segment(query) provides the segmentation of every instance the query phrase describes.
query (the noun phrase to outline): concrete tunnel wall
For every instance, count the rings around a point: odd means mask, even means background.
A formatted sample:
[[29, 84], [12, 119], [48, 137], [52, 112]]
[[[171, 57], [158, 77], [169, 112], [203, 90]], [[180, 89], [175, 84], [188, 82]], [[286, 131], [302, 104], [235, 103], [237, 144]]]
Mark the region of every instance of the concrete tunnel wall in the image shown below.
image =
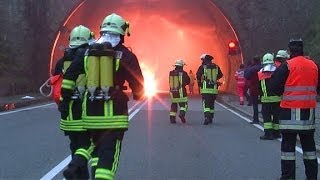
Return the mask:
[[[0, 73], [0, 82], [2, 86], [0, 89], [0, 96], [8, 95], [12, 95], [13, 89], [18, 93], [30, 92], [32, 89], [36, 91], [38, 88], [48, 77], [49, 62], [53, 43], [59, 29], [63, 32], [63, 26], [61, 26], [71, 12], [82, 0], [64, 1], [66, 0], [48, 0], [44, 1], [32, 0], [26, 0], [22, 2], [19, 0], [3, 0], [0, 4], [0, 32], [0, 37], [2, 44], [5, 48], [2, 53], [6, 53], [18, 68], [12, 68], [9, 65], [8, 70]], [[286, 47], [288, 39], [292, 36], [300, 36], [304, 34], [309, 24], [311, 24], [320, 6], [320, 1], [316, 0], [310, 0], [306, 1], [298, 0], [272, 0], [268, 1], [262, 0], [256, 0], [252, 1], [244, 0], [212, 0], [230, 21], [236, 32], [239, 38], [244, 59], [246, 61], [256, 54], [261, 55], [267, 51], [275, 52], [278, 49]], [[142, 2], [148, 2], [150, 6], [159, 0], [139, 0]], [[100, 0], [89, 0], [94, 4]], [[127, 0], [127, 3], [138, 1], [138, 0]], [[185, 0], [186, 3], [193, 2], [192, 0]], [[133, 33], [132, 38], [138, 34]], [[83, 18], [87, 18], [84, 13]], [[231, 72], [230, 77], [234, 74]], [[188, 15], [193, 17], [193, 14]], [[109, 2], [105, 0], [104, 3]]]
[[[143, 71], [149, 70], [155, 74], [159, 90], [164, 91], [168, 91], [168, 72], [173, 69], [174, 62], [178, 59], [184, 59], [187, 65], [184, 69], [188, 72], [191, 70], [195, 73], [201, 62], [199, 58], [201, 54], [208, 53], [214, 56], [215, 62], [220, 66], [222, 71], [225, 75], [221, 82], [224, 82], [220, 89], [224, 91], [234, 92], [235, 88], [235, 84], [233, 74], [242, 61], [242, 56], [241, 51], [238, 55], [232, 56], [228, 55], [228, 42], [232, 40], [237, 40], [237, 37], [229, 22], [217, 7], [212, 2], [205, 0], [195, 2], [193, 1], [177, 0], [173, 1], [169, 0], [155, 1], [150, 2], [148, 1], [109, 0], [107, 5], [104, 0], [84, 1], [75, 8], [63, 24], [58, 34], [52, 53], [52, 67], [62, 55], [62, 50], [68, 43], [69, 34], [73, 27], [80, 24], [87, 26], [99, 36], [99, 28], [104, 17], [113, 12], [120, 14], [130, 22], [131, 36], [126, 38], [125, 44], [130, 47], [137, 56], [142, 66]], [[94, 13], [90, 12], [95, 9]]]

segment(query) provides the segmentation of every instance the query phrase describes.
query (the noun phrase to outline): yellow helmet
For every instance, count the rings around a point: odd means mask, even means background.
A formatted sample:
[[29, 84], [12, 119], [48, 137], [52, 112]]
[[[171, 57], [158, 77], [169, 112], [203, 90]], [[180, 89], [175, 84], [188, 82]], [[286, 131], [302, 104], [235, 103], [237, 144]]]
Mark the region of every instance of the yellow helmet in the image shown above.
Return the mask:
[[122, 17], [114, 13], [110, 14], [111, 15], [106, 16], [102, 23], [102, 24], [100, 27], [100, 32], [112, 32], [110, 33], [125, 35], [126, 32], [128, 36], [130, 36], [129, 27], [129, 22], [125, 21]]
[[80, 26], [77, 26], [71, 31], [69, 39], [69, 46], [72, 47], [76, 47], [86, 43], [93, 38], [93, 32], [91, 32], [91, 30], [86, 27], [82, 25], [78, 25]]

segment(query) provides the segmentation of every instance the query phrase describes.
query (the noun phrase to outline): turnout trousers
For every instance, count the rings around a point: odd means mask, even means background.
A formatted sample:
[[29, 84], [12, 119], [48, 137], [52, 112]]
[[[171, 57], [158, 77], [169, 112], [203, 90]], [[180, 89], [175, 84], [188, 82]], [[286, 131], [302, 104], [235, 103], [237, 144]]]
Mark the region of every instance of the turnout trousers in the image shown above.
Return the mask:
[[91, 131], [91, 135], [93, 143], [95, 147], [92, 154], [92, 163], [91, 161], [92, 169], [92, 174], [94, 178], [94, 179], [113, 180], [119, 163], [120, 154], [121, 150], [121, 146], [124, 134], [124, 130], [93, 130], [95, 131]]
[[183, 117], [184, 119], [187, 109], [188, 109], [188, 105], [187, 102], [181, 102], [177, 103], [171, 103], [170, 115], [170, 119], [173, 120], [175, 120], [178, 110], [178, 106], [180, 107], [179, 116]]
[[280, 107], [280, 102], [272, 102], [270, 103], [262, 103], [262, 114], [264, 122], [264, 131], [266, 135], [277, 136], [279, 135], [279, 125]]
[[216, 101], [217, 94], [202, 94], [202, 102], [204, 115], [205, 119], [209, 119], [211, 122], [214, 117], [215, 105], [215, 99]]
[[[296, 118], [291, 117], [292, 112], [291, 109], [282, 109], [280, 116], [280, 130], [282, 135], [281, 150], [281, 172], [282, 170], [281, 178], [282, 180], [291, 179], [295, 179], [296, 174], [295, 173], [296, 168], [295, 159], [296, 161], [295, 155], [295, 151], [296, 141], [297, 135], [299, 135], [302, 148], [303, 152], [303, 159], [305, 167], [305, 174], [308, 180], [316, 180], [318, 172], [318, 167], [314, 137], [314, 129], [306, 130], [301, 130], [283, 129], [281, 120], [294, 119]], [[310, 109], [301, 109], [300, 113], [301, 119], [309, 119], [310, 113]], [[314, 116], [314, 110], [311, 116], [315, 117]]]

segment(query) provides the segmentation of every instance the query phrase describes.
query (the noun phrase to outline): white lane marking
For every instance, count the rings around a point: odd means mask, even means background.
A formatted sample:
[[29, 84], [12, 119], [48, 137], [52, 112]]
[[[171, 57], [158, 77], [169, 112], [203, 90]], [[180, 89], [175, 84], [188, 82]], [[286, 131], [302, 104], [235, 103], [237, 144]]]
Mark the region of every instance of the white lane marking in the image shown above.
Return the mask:
[[[15, 110], [4, 112], [0, 113], [0, 117], [1, 115], [5, 115], [19, 112], [29, 110], [40, 108], [50, 106], [55, 104], [57, 103], [51, 103], [47, 104], [41, 105], [29, 107], [27, 108], [23, 108]], [[141, 101], [139, 101], [133, 105], [128, 111], [129, 114], [135, 107], [141, 103]]]
[[56, 166], [49, 172], [44, 176], [41, 178], [39, 179], [42, 180], [48, 180], [54, 178], [63, 168], [67, 166], [67, 165], [71, 160], [71, 155], [70, 155], [67, 157], [61, 162]]
[[136, 102], [130, 109], [129, 107], [128, 113], [129, 113], [137, 106], [143, 102], [144, 101], [140, 101]]
[[[216, 102], [216, 103], [232, 113], [239, 117], [248, 122], [251, 122], [251, 120], [245, 117], [231, 109], [227, 107], [220, 103]], [[256, 127], [262, 131], [264, 131], [264, 128], [260, 125], [256, 124], [252, 124]], [[302, 155], [303, 153], [303, 152], [302, 148], [301, 148], [297, 146], [295, 148], [297, 152], [301, 153]], [[320, 163], [320, 159], [318, 156], [317, 159], [319, 165]], [[280, 139], [276, 139], [281, 142], [282, 140]]]
[[[70, 155], [67, 157], [61, 162], [57, 165], [51, 170], [41, 178], [39, 179], [42, 180], [50, 180], [52, 179], [66, 167], [71, 160], [71, 155]], [[134, 112], [129, 115], [129, 121], [136, 115], [147, 102], [147, 100], [146, 99], [144, 103], [143, 101], [143, 104], [138, 107]], [[141, 102], [137, 103], [135, 104], [140, 104]], [[130, 109], [132, 110], [134, 106], [131, 108]]]
[[141, 109], [148, 101], [146, 99], [144, 103], [143, 101], [143, 105], [142, 103], [134, 112], [129, 115], [129, 122], [132, 118], [132, 117], [136, 115]]
[[19, 109], [6, 112], [4, 112], [0, 113], [0, 117], [1, 115], [5, 115], [19, 112], [29, 110], [40, 108], [53, 105], [56, 103], [50, 103], [48, 104], [47, 104], [35, 106], [30, 107], [26, 108]]

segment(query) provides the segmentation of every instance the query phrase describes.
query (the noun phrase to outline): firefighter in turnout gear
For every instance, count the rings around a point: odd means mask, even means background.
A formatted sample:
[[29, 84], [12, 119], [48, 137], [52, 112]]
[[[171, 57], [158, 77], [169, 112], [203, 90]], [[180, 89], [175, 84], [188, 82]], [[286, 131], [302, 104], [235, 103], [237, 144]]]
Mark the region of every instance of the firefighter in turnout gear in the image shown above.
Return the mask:
[[276, 69], [276, 67], [274, 63], [274, 57], [272, 54], [268, 53], [263, 56], [263, 58], [262, 63], [264, 67], [258, 72], [258, 75], [260, 83], [262, 110], [261, 109], [264, 122], [264, 135], [260, 137], [260, 139], [265, 140], [272, 140], [280, 137], [279, 128], [280, 103], [281, 97], [275, 94], [269, 87], [269, 81], [273, 73]]
[[[90, 147], [91, 143], [87, 130], [83, 128], [82, 113], [82, 97], [85, 90], [85, 85], [86, 83], [84, 74], [80, 74], [76, 81], [74, 90], [70, 94], [70, 99], [68, 102], [63, 104], [63, 111], [61, 111], [60, 129], [63, 130], [70, 140], [70, 146], [72, 159], [76, 153], [76, 150], [80, 148], [84, 148], [86, 149]], [[74, 58], [77, 51], [84, 51], [88, 46], [88, 42], [93, 39], [93, 33], [87, 28], [81, 25], [76, 27], [71, 31], [69, 39], [69, 48], [65, 49], [64, 55], [57, 63], [55, 69], [54, 75], [62, 74], [66, 72]], [[86, 165], [77, 168], [77, 176], [74, 178], [81, 179], [88, 179], [89, 177], [88, 170]]]
[[[86, 52], [77, 52], [76, 57], [64, 75], [62, 91], [62, 104], [70, 102], [71, 98], [71, 93], [74, 89], [76, 80], [80, 74], [86, 73], [86, 90], [84, 94], [82, 118], [84, 122], [84, 128], [89, 131], [94, 147], [92, 154], [90, 148], [85, 151], [81, 151], [88, 156], [74, 163], [78, 164], [85, 163], [91, 158], [93, 169], [93, 179], [114, 179], [119, 161], [122, 140], [125, 132], [128, 128], [128, 104], [129, 98], [124, 92], [125, 89], [124, 82], [127, 81], [129, 86], [132, 90], [134, 100], [142, 100], [144, 95], [143, 81], [144, 81], [137, 57], [128, 48], [123, 45], [125, 34], [129, 35], [129, 23], [124, 20], [121, 16], [113, 13], [105, 17], [100, 28], [100, 39], [95, 43], [90, 45]], [[72, 168], [68, 167], [67, 171], [72, 175], [78, 173]]]
[[198, 82], [201, 86], [200, 87], [200, 92], [202, 96], [203, 107], [204, 111], [204, 116], [205, 118], [204, 125], [208, 125], [208, 124], [212, 123], [214, 116], [214, 106], [216, 98], [218, 94], [218, 87], [221, 83], [217, 81], [223, 77], [223, 73], [221, 71], [220, 67], [216, 64], [212, 62], [213, 58], [212, 56], [207, 54], [203, 54], [200, 58], [202, 60], [202, 64], [198, 69], [196, 74]]
[[179, 118], [180, 118], [182, 123], [186, 123], [185, 115], [188, 107], [187, 101], [188, 102], [186, 87], [190, 82], [190, 79], [187, 73], [182, 69], [185, 64], [183, 60], [177, 60], [175, 64], [175, 69], [171, 71], [170, 70], [169, 76], [170, 94], [172, 105], [171, 103], [170, 118], [170, 122], [172, 123], [176, 123], [176, 113], [177, 115], [178, 106], [180, 107]]
[[306, 179], [317, 179], [318, 167], [314, 137], [315, 127], [315, 119], [316, 97], [319, 92], [319, 67], [312, 61], [304, 57], [303, 46], [303, 41], [300, 39], [295, 39], [289, 41], [290, 58], [287, 62], [281, 65], [274, 73], [271, 79], [270, 87], [276, 92], [278, 96], [283, 95], [280, 104], [281, 109], [280, 118], [280, 129], [282, 137], [281, 148], [281, 179], [295, 179], [296, 174], [295, 173], [296, 166], [295, 165], [295, 154], [296, 136], [299, 135], [303, 151], [303, 156], [305, 168]]
[[289, 57], [289, 55], [286, 50], [279, 50], [277, 53], [277, 54], [274, 60], [275, 62], [276, 67], [280, 67], [279, 66], [287, 61]]

